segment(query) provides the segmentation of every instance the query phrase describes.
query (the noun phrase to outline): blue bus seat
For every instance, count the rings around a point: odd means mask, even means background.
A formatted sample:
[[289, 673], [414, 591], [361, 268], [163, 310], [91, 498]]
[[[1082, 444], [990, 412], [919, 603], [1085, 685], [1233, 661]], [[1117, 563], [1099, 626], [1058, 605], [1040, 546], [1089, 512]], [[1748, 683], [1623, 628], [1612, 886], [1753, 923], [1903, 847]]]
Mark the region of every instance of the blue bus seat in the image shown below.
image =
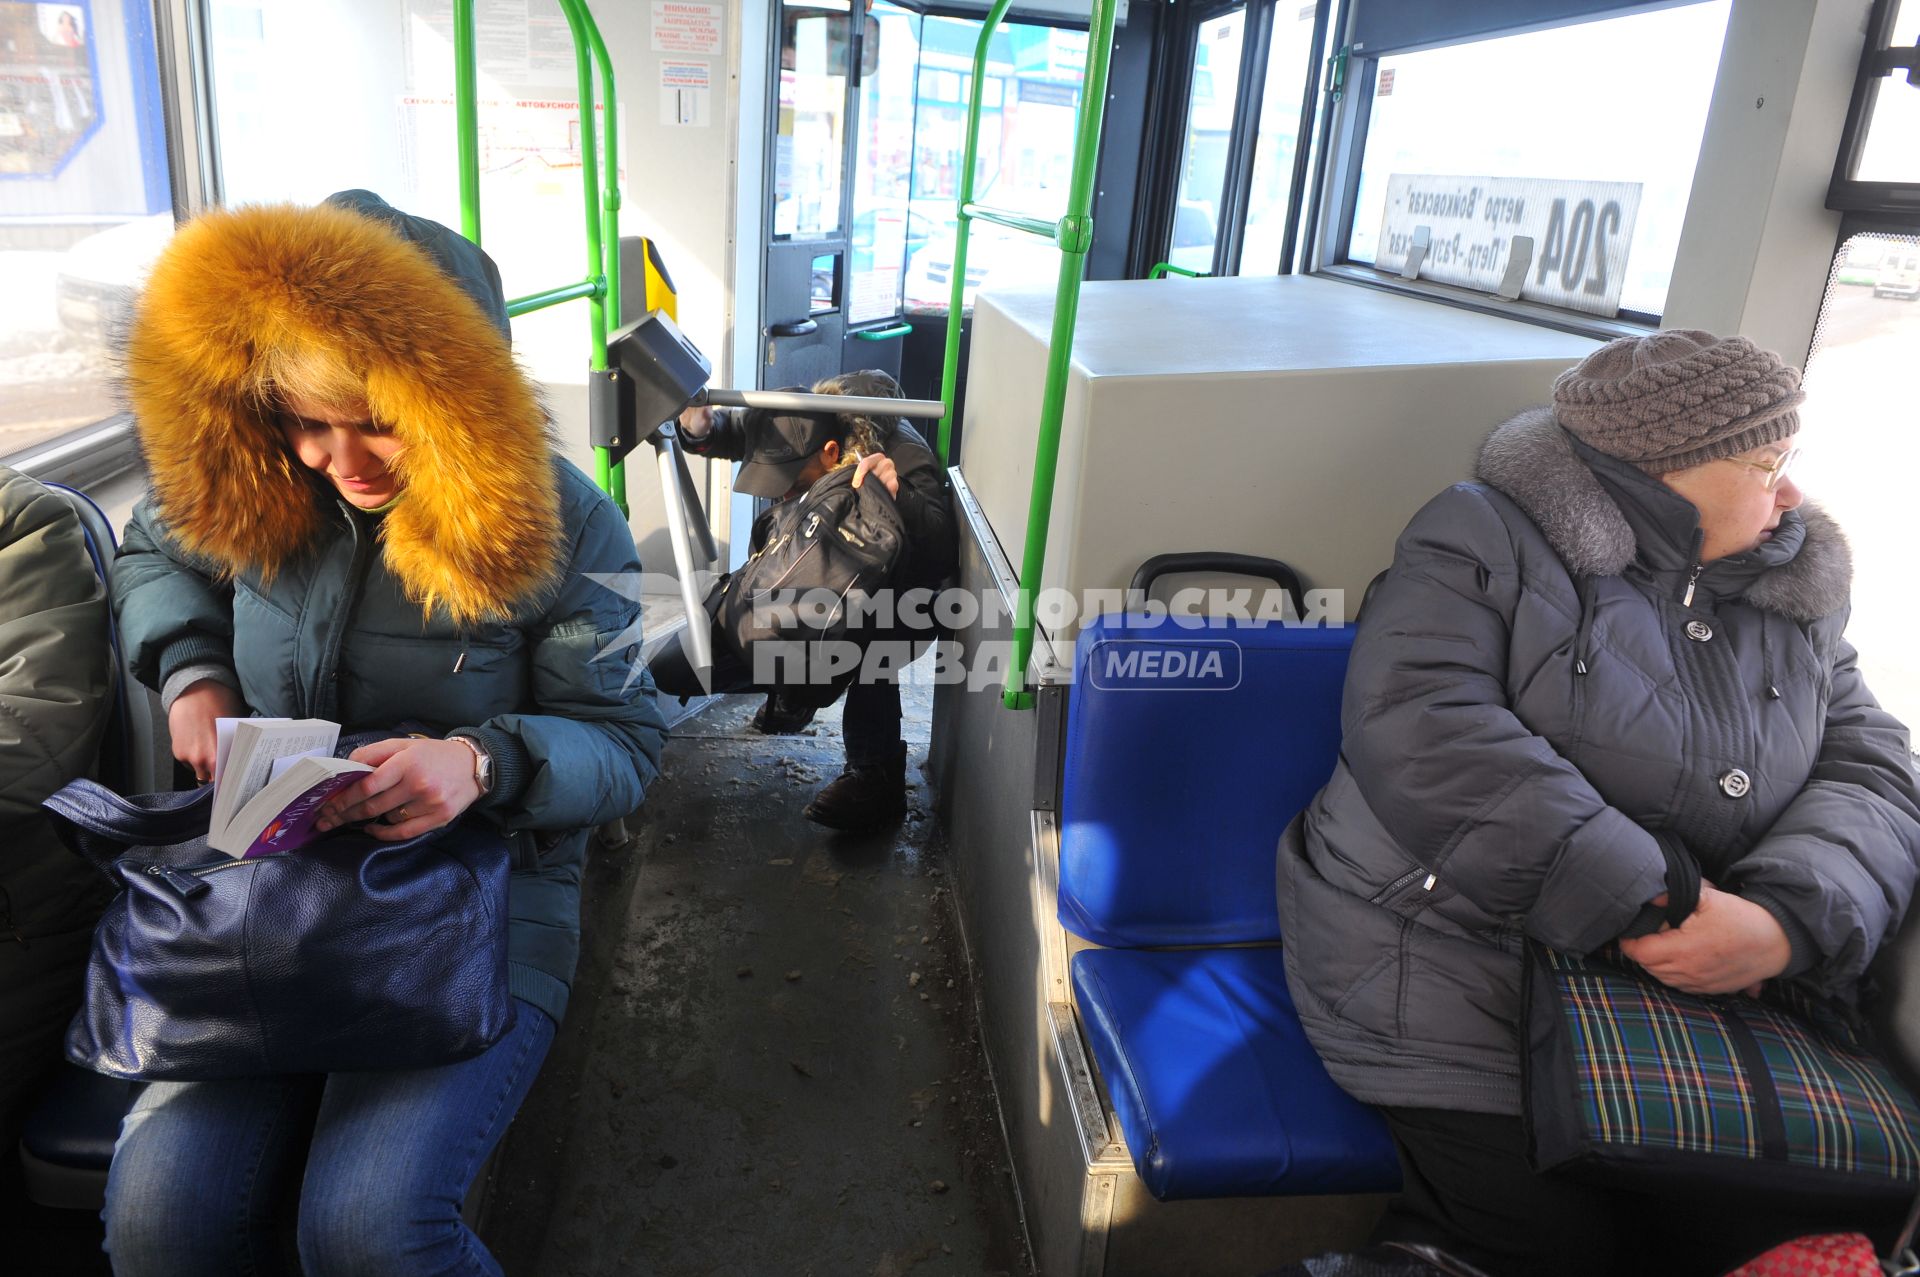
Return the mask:
[[1380, 1116], [1334, 1084], [1301, 1027], [1287, 988], [1280, 948], [1253, 947], [1162, 951], [1096, 949], [1079, 952], [1072, 960], [1072, 982], [1092, 1050], [1140, 1176], [1154, 1197], [1164, 1200], [1250, 1195], [1304, 1195], [1393, 1191], [1401, 1180], [1393, 1143]]
[[38, 1204], [51, 1208], [97, 1211], [103, 1207], [109, 1165], [122, 1120], [131, 1104], [135, 1083], [103, 1076], [64, 1062], [57, 1069], [49, 1087], [23, 1123], [19, 1152], [29, 1197]]
[[1123, 947], [1268, 942], [1280, 939], [1274, 868], [1279, 835], [1331, 775], [1339, 747], [1341, 694], [1352, 637], [1351, 626], [1298, 627], [1216, 618], [1160, 618], [1108, 614], [1089, 624], [1078, 638], [1076, 679], [1069, 709], [1060, 834], [1059, 920], [1070, 932], [1104, 946]]
[[1103, 615], [1080, 633], [1067, 727], [1061, 808], [1058, 916], [1066, 930], [1098, 945], [1071, 958], [1071, 983], [1084, 1034], [1138, 1174], [1157, 1199], [1382, 1192], [1399, 1187], [1400, 1167], [1383, 1117], [1335, 1085], [1304, 1033], [1286, 984], [1277, 905], [1276, 853], [1283, 829], [1330, 777], [1339, 752], [1341, 695], [1354, 631], [1351, 626], [1290, 626], [1244, 619]]

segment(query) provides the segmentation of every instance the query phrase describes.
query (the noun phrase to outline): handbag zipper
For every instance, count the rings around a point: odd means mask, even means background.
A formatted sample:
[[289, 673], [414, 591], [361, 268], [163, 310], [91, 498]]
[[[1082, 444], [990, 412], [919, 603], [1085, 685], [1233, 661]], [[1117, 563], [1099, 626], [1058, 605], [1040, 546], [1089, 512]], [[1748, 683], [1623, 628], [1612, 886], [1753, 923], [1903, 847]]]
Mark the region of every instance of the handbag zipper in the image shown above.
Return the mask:
[[[183, 873], [169, 866], [155, 863], [147, 863], [139, 866], [141, 872], [164, 883], [181, 896], [191, 898], [209, 890], [208, 885], [197, 876]], [[223, 867], [215, 865], [215, 869]]]

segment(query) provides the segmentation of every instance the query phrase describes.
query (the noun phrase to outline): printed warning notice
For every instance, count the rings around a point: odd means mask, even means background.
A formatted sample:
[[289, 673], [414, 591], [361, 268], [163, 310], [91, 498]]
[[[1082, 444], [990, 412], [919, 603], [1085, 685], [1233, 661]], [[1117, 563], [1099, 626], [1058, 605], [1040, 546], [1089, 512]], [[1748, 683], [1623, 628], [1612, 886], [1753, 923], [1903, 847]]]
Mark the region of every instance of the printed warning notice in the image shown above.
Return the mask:
[[722, 5], [691, 0], [652, 0], [652, 50], [659, 53], [717, 55], [721, 52]]
[[711, 123], [711, 99], [712, 75], [710, 63], [662, 59], [660, 66], [660, 93], [661, 121], [662, 125], [703, 127]]

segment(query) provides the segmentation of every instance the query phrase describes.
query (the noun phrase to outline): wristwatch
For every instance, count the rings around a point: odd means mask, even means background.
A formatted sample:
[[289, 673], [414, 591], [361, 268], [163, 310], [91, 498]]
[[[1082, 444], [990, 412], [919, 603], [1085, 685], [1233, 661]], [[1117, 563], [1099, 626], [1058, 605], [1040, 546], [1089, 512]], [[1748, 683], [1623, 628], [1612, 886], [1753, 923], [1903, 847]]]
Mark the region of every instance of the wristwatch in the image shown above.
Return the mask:
[[485, 747], [479, 740], [467, 735], [457, 735], [450, 738], [468, 747], [474, 753], [475, 763], [473, 776], [482, 795], [490, 793], [493, 782], [493, 759]]

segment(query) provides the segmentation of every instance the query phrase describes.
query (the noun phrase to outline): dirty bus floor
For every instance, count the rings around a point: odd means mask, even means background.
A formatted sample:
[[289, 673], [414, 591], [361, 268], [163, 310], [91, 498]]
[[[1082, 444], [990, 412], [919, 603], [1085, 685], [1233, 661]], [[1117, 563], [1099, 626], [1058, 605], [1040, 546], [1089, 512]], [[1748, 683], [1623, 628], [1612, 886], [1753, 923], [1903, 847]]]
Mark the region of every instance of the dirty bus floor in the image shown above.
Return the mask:
[[802, 819], [801, 807], [842, 765], [837, 707], [798, 737], [761, 737], [746, 726], [760, 698], [724, 697], [678, 727], [629, 849], [596, 855], [586, 874], [583, 958], [567, 1023], [494, 1168], [482, 1233], [509, 1274], [574, 1277], [792, 1274], [796, 1277], [955, 1277], [1028, 1272], [995, 1106], [985, 1072], [928, 793], [919, 771], [927, 744], [930, 688], [904, 690], [911, 812], [903, 828], [874, 836], [836, 835]]

